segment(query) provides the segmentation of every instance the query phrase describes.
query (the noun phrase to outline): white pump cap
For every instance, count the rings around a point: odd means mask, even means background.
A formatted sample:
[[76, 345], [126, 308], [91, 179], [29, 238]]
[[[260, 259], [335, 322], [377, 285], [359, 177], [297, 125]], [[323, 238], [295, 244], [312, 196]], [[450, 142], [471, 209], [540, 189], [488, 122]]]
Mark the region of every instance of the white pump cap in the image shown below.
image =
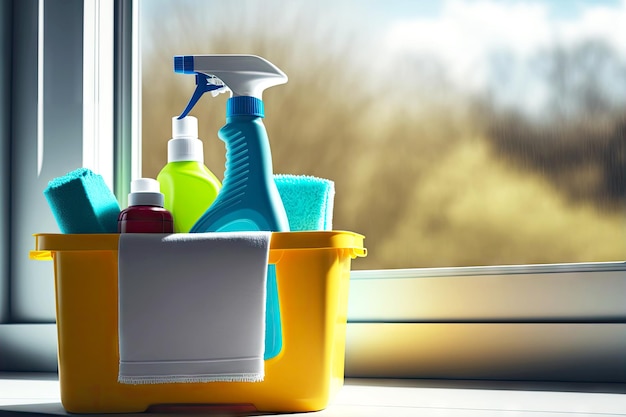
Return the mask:
[[157, 180], [150, 178], [141, 178], [131, 181], [131, 192], [128, 196], [128, 202], [129, 206], [154, 206], [163, 207], [164, 203], [164, 196], [160, 191], [160, 185]]
[[204, 162], [203, 145], [202, 141], [198, 137], [198, 123], [197, 118], [191, 116], [187, 116], [181, 119], [174, 117], [172, 119], [172, 138], [168, 142], [168, 162], [191, 161]]

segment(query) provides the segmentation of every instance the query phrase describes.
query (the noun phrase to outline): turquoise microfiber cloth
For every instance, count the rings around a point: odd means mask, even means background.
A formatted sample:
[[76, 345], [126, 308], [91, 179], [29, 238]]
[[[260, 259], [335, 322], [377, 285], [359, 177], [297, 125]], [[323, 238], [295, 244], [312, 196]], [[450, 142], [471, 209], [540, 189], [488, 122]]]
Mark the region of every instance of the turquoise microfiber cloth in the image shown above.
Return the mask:
[[65, 175], [51, 180], [44, 191], [44, 195], [52, 211], [61, 232], [69, 234], [104, 233], [117, 233], [117, 219], [120, 212], [119, 204], [114, 195], [104, 181], [103, 177], [86, 168], [79, 168]]
[[274, 180], [284, 205], [291, 231], [324, 230], [332, 230], [332, 224], [335, 190], [333, 181], [306, 175], [292, 175], [276, 174]]

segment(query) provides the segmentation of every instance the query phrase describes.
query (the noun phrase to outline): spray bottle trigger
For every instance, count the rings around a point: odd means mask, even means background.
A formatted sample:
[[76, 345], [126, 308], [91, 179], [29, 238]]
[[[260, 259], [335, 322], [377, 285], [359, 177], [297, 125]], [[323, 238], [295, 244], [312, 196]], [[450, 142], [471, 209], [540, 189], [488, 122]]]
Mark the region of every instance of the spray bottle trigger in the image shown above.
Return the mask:
[[224, 85], [220, 85], [210, 82], [210, 78], [214, 80], [216, 79], [207, 75], [203, 73], [196, 73], [196, 84], [197, 86], [189, 102], [186, 107], [182, 113], [178, 118], [179, 119], [186, 117], [201, 97], [205, 92], [217, 90], [225, 87]]

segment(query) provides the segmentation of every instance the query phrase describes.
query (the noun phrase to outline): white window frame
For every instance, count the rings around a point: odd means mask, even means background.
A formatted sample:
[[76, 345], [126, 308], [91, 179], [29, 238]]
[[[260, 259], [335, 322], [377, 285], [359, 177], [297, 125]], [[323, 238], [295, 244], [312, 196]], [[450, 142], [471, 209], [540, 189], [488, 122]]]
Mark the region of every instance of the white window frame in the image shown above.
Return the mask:
[[[9, 87], [11, 80], [11, 62], [9, 58], [12, 53], [12, 4], [2, 1], [0, 5], [0, 122], [0, 164], [5, 167], [10, 166], [11, 138], [11, 95]], [[9, 224], [5, 221], [0, 221], [0, 323], [8, 322], [10, 311], [8, 301], [8, 295], [10, 290], [8, 277], [10, 273], [9, 264], [10, 253]], [[10, 212], [10, 177], [5, 175], [0, 178], [0, 219], [7, 219]]]
[[[10, 282], [25, 276], [32, 281], [33, 294], [47, 299], [52, 295], [52, 265], [32, 270], [28, 267], [43, 263], [29, 261], [27, 255], [33, 244], [31, 233], [58, 231], [40, 194], [50, 178], [61, 175], [77, 166], [63, 166], [74, 164], [87, 167], [102, 174], [121, 202], [125, 204], [131, 176], [140, 170], [140, 156], [133, 147], [131, 114], [135, 92], [132, 88], [132, 40], [132, 1], [122, 0], [2, 0], [3, 28], [2, 38], [4, 55], [3, 80], [14, 89], [0, 90], [11, 128], [3, 130], [3, 160], [13, 160], [27, 153], [36, 154], [37, 185], [17, 179], [11, 184], [2, 183], [2, 192], [7, 202], [25, 184], [32, 189], [27, 192], [38, 195], [29, 210], [50, 215], [30, 216], [28, 228], [14, 223], [24, 224], [24, 206], [31, 202], [20, 199], [14, 201], [12, 207], [3, 207], [3, 224], [2, 261], [3, 273], [0, 277], [0, 371], [57, 371], [56, 326], [54, 322], [54, 308], [33, 307], [34, 313], [25, 315], [15, 310], [16, 298]], [[70, 86], [71, 92], [82, 91], [82, 97], [72, 96], [64, 103], [51, 103], [43, 98], [43, 88], [53, 89], [57, 84]], [[63, 120], [44, 123], [46, 106], [75, 107], [78, 103], [79, 108]], [[51, 161], [47, 150], [51, 149], [72, 151], [66, 162], [61, 157]], [[71, 139], [58, 134], [59, 125], [64, 123], [83, 133], [73, 132]], [[71, 70], [77, 68], [84, 73], [82, 78], [64, 74], [64, 68]], [[59, 33], [64, 42], [48, 39], [42, 34]], [[58, 172], [54, 175], [41, 172], [53, 165]], [[37, 136], [36, 143], [23, 144], [23, 139]], [[57, 54], [65, 59], [47, 60], [46, 56], [54, 58]], [[42, 185], [40, 176], [49, 178]], [[63, 26], [69, 20], [72, 24]]]
[[[351, 276], [347, 339], [346, 370], [348, 376], [518, 379], [626, 382], [626, 345], [626, 264], [622, 262], [598, 263], [354, 271]], [[83, 163], [103, 173], [123, 205], [131, 179], [141, 174], [140, 85], [137, 1], [115, 0], [115, 8], [105, 0], [84, 0], [84, 20], [92, 23], [84, 33], [83, 66], [88, 73], [83, 82], [83, 103], [96, 102], [102, 106], [83, 106]], [[0, 284], [0, 371], [56, 371], [56, 330], [54, 324], [18, 322], [10, 318], [8, 282], [5, 278]], [[14, 246], [3, 232], [2, 249], [3, 277], [9, 276], [8, 249]], [[0, 207], [2, 218], [8, 220], [8, 206]], [[109, 72], [101, 64], [113, 59], [114, 65]], [[9, 191], [5, 180], [0, 191], [5, 198]], [[115, 21], [108, 34], [100, 29]], [[1, 229], [6, 232], [9, 222], [5, 220]], [[3, 150], [2, 161], [7, 161], [8, 155]], [[10, 134], [4, 129], [3, 138]]]

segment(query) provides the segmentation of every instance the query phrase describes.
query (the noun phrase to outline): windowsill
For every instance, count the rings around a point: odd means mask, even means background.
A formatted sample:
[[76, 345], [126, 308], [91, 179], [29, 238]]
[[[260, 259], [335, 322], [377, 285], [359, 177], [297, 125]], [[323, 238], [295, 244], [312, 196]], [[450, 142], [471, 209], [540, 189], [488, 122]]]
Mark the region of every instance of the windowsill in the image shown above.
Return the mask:
[[[626, 413], [626, 384], [600, 384], [488, 381], [423, 380], [409, 379], [400, 380], [384, 379], [347, 379], [346, 384], [325, 410], [307, 415], [343, 417], [360, 416], [464, 416], [515, 416], [560, 415], [565, 413], [569, 416], [602, 415], [620, 415]], [[72, 415], [65, 412], [60, 402], [57, 374], [9, 373], [0, 373], [0, 416], [57, 415]]]
[[[623, 295], [626, 291], [626, 262], [597, 264], [541, 265], [372, 271], [352, 271], [346, 340], [346, 376], [363, 378], [382, 377], [403, 378], [516, 380], [626, 383], [626, 309]], [[0, 324], [0, 371], [55, 371], [57, 361], [55, 324]]]

